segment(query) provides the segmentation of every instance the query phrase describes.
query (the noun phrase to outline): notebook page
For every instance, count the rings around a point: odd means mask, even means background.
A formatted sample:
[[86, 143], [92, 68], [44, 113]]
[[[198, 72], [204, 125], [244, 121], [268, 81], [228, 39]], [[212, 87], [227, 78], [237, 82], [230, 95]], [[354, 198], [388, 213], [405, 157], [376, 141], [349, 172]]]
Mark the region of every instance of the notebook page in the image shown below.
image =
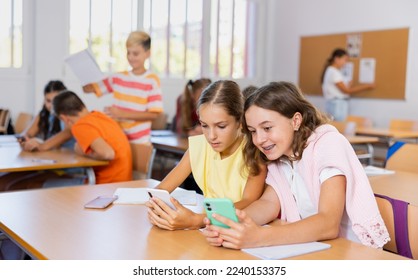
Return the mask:
[[[149, 200], [149, 196], [145, 188], [118, 188], [113, 195], [118, 195], [118, 199], [113, 204], [145, 204]], [[176, 188], [171, 194], [174, 198], [178, 200], [181, 204], [186, 205], [197, 205], [196, 191], [190, 191], [179, 188]]]
[[292, 257], [295, 256], [313, 252], [327, 249], [331, 247], [331, 245], [326, 243], [318, 242], [307, 242], [309, 243], [304, 243], [274, 246], [253, 248], [246, 249], [242, 249], [242, 251], [255, 256], [262, 259], [269, 260], [274, 260]]

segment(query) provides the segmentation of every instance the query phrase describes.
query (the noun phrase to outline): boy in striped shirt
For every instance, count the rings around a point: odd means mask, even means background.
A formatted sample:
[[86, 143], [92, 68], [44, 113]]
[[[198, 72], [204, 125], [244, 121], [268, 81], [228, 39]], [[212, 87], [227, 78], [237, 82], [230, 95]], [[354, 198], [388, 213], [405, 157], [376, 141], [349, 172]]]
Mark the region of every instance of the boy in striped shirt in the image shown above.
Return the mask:
[[99, 97], [107, 94], [113, 93], [114, 102], [112, 106], [105, 108], [105, 113], [119, 122], [130, 142], [135, 143], [143, 143], [150, 142], [151, 124], [153, 120], [157, 118], [159, 114], [163, 113], [162, 96], [159, 77], [155, 74], [145, 68], [145, 61], [150, 57], [151, 39], [147, 33], [140, 31], [131, 32], [126, 42], [127, 52], [127, 59], [133, 70], [116, 73], [97, 83], [87, 85], [83, 87], [84, 92], [88, 93], [93, 92]]

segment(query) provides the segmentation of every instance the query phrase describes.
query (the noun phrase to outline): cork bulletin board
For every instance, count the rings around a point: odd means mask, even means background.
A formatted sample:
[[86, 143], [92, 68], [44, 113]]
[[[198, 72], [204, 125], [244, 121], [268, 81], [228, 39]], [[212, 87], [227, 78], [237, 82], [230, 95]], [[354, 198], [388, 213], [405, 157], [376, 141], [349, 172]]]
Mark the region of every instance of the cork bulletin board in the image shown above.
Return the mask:
[[[382, 99], [405, 99], [405, 89], [407, 58], [409, 28], [347, 33], [315, 36], [301, 37], [300, 48], [299, 75], [299, 86], [304, 93], [310, 95], [322, 95], [321, 84], [321, 75], [326, 62], [329, 57], [335, 48], [342, 48], [348, 50], [353, 67], [353, 85], [359, 84], [359, 66], [361, 59], [370, 58], [375, 61], [375, 66], [374, 77], [376, 88], [369, 91], [355, 94], [353, 97], [373, 98]], [[353, 39], [359, 38], [358, 45], [352, 49]]]

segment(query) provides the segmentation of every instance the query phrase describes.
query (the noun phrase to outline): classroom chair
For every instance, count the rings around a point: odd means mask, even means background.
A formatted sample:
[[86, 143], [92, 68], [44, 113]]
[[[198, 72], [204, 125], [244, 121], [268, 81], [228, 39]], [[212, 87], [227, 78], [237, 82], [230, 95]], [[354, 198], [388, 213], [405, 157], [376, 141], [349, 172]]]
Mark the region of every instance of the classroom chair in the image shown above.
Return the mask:
[[20, 134], [24, 132], [27, 127], [28, 129], [28, 127], [31, 122], [33, 117], [31, 114], [23, 112], [20, 112], [18, 116], [14, 125], [14, 129], [16, 134]]
[[348, 115], [345, 121], [348, 122], [354, 122], [356, 123], [356, 127], [360, 128], [369, 128], [373, 126], [372, 120], [369, 118], [361, 116], [353, 115]]
[[384, 195], [375, 194], [376, 201], [380, 212], [387, 228], [391, 239], [384, 247], [385, 250], [413, 259], [418, 259], [418, 241], [416, 237], [418, 236], [418, 207], [412, 206], [408, 203], [404, 201], [395, 199]]
[[389, 129], [391, 130], [410, 131], [418, 131], [418, 121], [412, 120], [393, 119], [390, 120]]
[[132, 160], [133, 166], [133, 180], [146, 179], [150, 179], [152, 174], [153, 164], [156, 152], [156, 150], [152, 144], [141, 144], [131, 143]]
[[[355, 136], [356, 134], [357, 123], [353, 121], [331, 121], [331, 125], [335, 126], [340, 133], [346, 136]], [[371, 147], [367, 146], [365, 149], [364, 145], [354, 145], [356, 144], [352, 145], [354, 150], [356, 154], [360, 160], [367, 160], [367, 164], [371, 164], [372, 159], [371, 159], [373, 152], [373, 147]]]
[[341, 134], [349, 136], [354, 136], [356, 133], [356, 129], [357, 125], [355, 122], [341, 121], [334, 121], [334, 120], [329, 123], [334, 126]]
[[407, 143], [398, 141], [389, 147], [388, 150], [385, 162], [385, 168], [391, 170], [404, 171], [409, 172], [418, 173], [418, 144], [411, 143]]
[[0, 230], [0, 260], [23, 260], [27, 254], [21, 249], [10, 239], [2, 232]]
[[7, 130], [10, 118], [10, 111], [7, 109], [0, 109], [0, 134], [7, 134]]

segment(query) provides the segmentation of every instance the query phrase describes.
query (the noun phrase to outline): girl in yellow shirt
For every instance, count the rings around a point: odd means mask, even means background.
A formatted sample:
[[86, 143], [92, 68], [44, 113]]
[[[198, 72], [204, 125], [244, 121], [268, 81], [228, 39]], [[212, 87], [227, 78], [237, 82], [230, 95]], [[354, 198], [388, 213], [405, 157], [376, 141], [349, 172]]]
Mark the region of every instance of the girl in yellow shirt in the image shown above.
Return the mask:
[[[189, 137], [189, 147], [179, 163], [162, 181], [157, 188], [171, 192], [176, 188], [192, 173], [194, 178], [205, 197], [216, 198], [230, 198], [238, 209], [242, 209], [260, 197], [263, 191], [267, 171], [265, 166], [260, 163], [257, 171], [251, 170], [244, 165], [243, 152], [245, 141], [241, 129], [241, 122], [243, 115], [243, 97], [239, 87], [234, 81], [220, 80], [209, 85], [202, 94], [197, 105], [198, 113], [203, 135]], [[154, 198], [145, 204], [149, 209], [149, 219], [151, 223], [161, 228], [170, 230], [183, 229], [197, 229], [204, 226], [203, 220], [206, 214], [195, 213], [184, 207], [172, 197], [171, 199], [176, 209], [172, 209], [159, 199]]]

